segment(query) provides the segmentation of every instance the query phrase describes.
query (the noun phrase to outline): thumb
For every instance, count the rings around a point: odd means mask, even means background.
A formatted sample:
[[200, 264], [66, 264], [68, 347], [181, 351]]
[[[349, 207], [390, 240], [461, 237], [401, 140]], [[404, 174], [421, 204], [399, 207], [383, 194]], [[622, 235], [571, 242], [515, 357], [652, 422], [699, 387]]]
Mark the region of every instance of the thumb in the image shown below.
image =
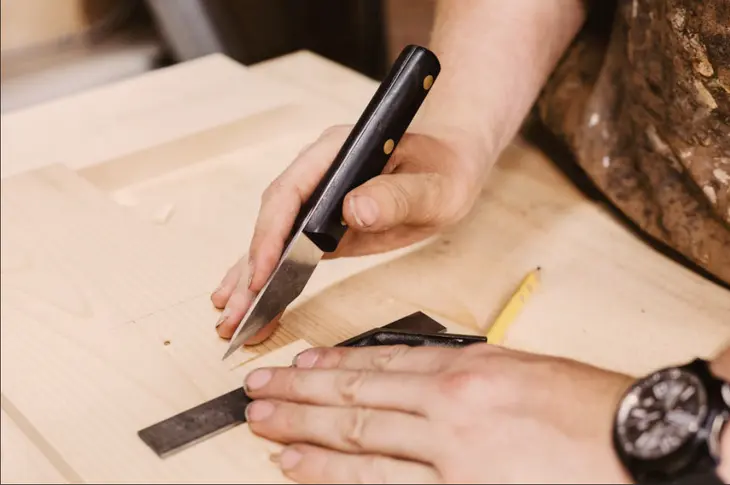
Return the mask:
[[343, 206], [343, 216], [347, 225], [363, 232], [381, 232], [402, 224], [418, 226], [443, 224], [453, 217], [455, 202], [453, 183], [449, 178], [437, 173], [395, 173], [378, 176], [352, 191], [346, 196]]

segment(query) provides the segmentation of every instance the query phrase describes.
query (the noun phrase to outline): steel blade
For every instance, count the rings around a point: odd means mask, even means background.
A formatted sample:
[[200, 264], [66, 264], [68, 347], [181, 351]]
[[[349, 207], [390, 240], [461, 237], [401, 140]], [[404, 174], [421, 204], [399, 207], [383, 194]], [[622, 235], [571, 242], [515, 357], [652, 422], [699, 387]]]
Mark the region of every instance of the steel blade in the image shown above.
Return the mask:
[[257, 296], [239, 325], [231, 340], [230, 346], [223, 357], [224, 360], [231, 355], [248, 340], [255, 335], [283, 311], [295, 299], [300, 295], [323, 255], [323, 251], [317, 246], [304, 234], [299, 232], [292, 239], [286, 247], [280, 260], [269, 279]]

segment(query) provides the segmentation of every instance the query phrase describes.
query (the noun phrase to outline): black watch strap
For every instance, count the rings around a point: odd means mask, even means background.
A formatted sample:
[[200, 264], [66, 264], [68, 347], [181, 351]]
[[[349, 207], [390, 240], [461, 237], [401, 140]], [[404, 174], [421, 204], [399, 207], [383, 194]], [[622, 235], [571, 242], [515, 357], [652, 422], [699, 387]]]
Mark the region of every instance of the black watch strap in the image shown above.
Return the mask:
[[684, 475], [683, 477], [672, 480], [658, 481], [642, 481], [637, 483], [637, 485], [725, 485], [725, 484], [714, 470], [709, 470], [700, 473]]

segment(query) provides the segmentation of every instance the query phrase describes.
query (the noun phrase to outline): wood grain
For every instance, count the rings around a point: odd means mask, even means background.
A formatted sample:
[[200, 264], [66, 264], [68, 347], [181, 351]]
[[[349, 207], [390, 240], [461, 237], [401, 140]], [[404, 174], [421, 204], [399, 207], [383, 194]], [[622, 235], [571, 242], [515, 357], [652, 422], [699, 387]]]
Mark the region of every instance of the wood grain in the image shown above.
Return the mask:
[[2, 222], [3, 228], [2, 261], [3, 294], [14, 292], [33, 299], [37, 306], [55, 306], [89, 320], [100, 318], [111, 326], [134, 320], [200, 295], [207, 294], [216, 284], [227, 264], [190, 238], [183, 240], [160, 227], [148, 224], [129, 213], [70, 170], [60, 166], [51, 166], [2, 181]]
[[[262, 365], [288, 365], [294, 356], [310, 345], [300, 341], [243, 365], [244, 359], [223, 363], [220, 359], [226, 343], [211, 338], [212, 328], [206, 325], [208, 338], [199, 347], [179, 335], [198, 336], [201, 325], [198, 312], [177, 307], [153, 314], [138, 324], [110, 327], [97, 320], [94, 324], [54, 307], [31, 310], [13, 293], [4, 291], [2, 305], [2, 380], [3, 408], [8, 411], [8, 403], [43, 436], [45, 445], [62, 458], [75, 475], [88, 482], [135, 482], [238, 483], [251, 480], [266, 483], [279, 483], [283, 479], [267, 457], [276, 446], [251, 435], [246, 426], [241, 426], [177, 455], [161, 460], [138, 439], [136, 431], [240, 385], [247, 371]], [[217, 368], [211, 369], [210, 363], [218, 363]], [[205, 356], [195, 360], [196, 352]], [[186, 355], [185, 348], [195, 350]], [[202, 362], [209, 365], [193, 365]]]
[[[303, 295], [283, 318], [284, 326], [265, 346], [269, 349], [305, 334], [314, 344], [332, 344], [353, 328], [360, 330], [418, 309], [473, 331], [485, 331], [520, 279], [535, 266], [542, 265], [545, 284], [512, 331], [506, 344], [514, 347], [572, 357], [634, 374], [695, 355], [711, 355], [730, 339], [730, 294], [661, 256], [634, 237], [601, 208], [586, 200], [541, 154], [518, 140], [502, 157], [471, 216], [458, 227], [436, 239], [392, 253], [324, 262], [318, 268]], [[220, 221], [239, 220], [247, 222], [226, 228], [226, 236], [215, 245], [234, 259], [245, 252], [258, 208], [258, 195], [327, 121], [326, 109], [311, 113], [319, 122], [297, 129], [289, 129], [279, 143], [243, 146], [236, 152], [208, 161], [195, 170], [183, 170], [120, 189], [114, 193], [119, 200], [132, 201], [152, 219], [166, 205], [175, 203], [175, 211], [166, 224], [190, 232], [211, 233]], [[270, 61], [266, 72], [274, 72], [291, 82], [297, 82], [299, 68], [289, 60]], [[318, 73], [324, 81], [333, 75], [329, 62], [311, 63], [310, 76], [300, 80], [302, 86], [317, 84]], [[371, 87], [354, 83], [348, 88], [366, 98]], [[297, 63], [312, 57], [298, 54]], [[257, 162], [266, 158], [266, 167]]]
[[249, 66], [249, 70], [252, 75], [264, 79], [276, 79], [287, 84], [304, 88], [309, 98], [314, 95], [327, 100], [330, 104], [334, 102], [346, 107], [353, 108], [358, 115], [362, 112], [377, 88], [377, 82], [359, 74], [353, 70], [308, 51], [300, 51]]
[[[386, 254], [322, 262], [304, 293], [284, 315], [281, 327], [265, 345], [240, 351], [231, 361], [220, 361], [227, 345], [212, 328], [218, 314], [208, 297], [227, 267], [247, 248], [263, 189], [326, 125], [354, 120], [363, 105], [344, 99], [368, 99], [375, 85], [360, 78], [349, 83], [345, 74], [313, 56], [303, 55], [248, 71], [218, 56], [24, 112], [3, 120], [3, 132], [17, 137], [3, 152], [0, 324], [2, 408], [15, 425], [4, 437], [2, 455], [22, 465], [15, 478], [54, 480], [54, 471], [69, 482], [162, 482], [277, 483], [283, 479], [267, 456], [275, 445], [256, 439], [244, 425], [167, 460], [159, 460], [137, 437], [135, 431], [239, 385], [247, 369], [268, 360], [284, 366], [306, 345], [328, 345], [419, 310], [459, 333], [483, 333], [524, 274], [540, 264], [543, 284], [507, 335], [506, 346], [568, 357], [635, 374], [700, 355], [710, 356], [730, 340], [730, 294], [651, 250], [580, 193], [535, 150], [517, 140], [499, 161], [473, 211], [462, 223], [418, 245]], [[51, 133], [49, 146], [35, 143], [38, 133]], [[334, 78], [332, 94], [314, 88]], [[266, 71], [278, 76], [279, 84], [266, 85]]]
[[5, 483], [70, 483], [38, 447], [35, 443], [41, 440], [36, 433], [29, 432], [36, 441], [34, 442], [8, 414], [3, 408], [0, 412], [0, 482]]
[[3, 142], [0, 148], [2, 163], [0, 174], [4, 177], [31, 169], [54, 164], [62, 164], [77, 169], [136, 152], [222, 124], [228, 123], [259, 111], [270, 109], [303, 96], [299, 88], [271, 79], [264, 80], [249, 74], [245, 67], [221, 55], [216, 54], [158, 70], [139, 77], [122, 81], [4, 115], [1, 128]]

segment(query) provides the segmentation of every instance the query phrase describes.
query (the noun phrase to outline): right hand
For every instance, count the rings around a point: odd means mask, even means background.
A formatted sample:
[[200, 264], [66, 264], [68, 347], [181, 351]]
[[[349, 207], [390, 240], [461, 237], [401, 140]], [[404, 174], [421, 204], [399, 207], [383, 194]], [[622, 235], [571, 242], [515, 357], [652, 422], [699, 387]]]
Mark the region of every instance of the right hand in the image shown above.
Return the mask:
[[[349, 227], [336, 252], [324, 255], [327, 258], [372, 254], [404, 247], [426, 238], [448, 225], [455, 223], [467, 214], [478, 196], [489, 159], [481, 141], [463, 132], [440, 131], [438, 135], [419, 133], [406, 133], [399, 142], [382, 174], [351, 191], [344, 199], [342, 217]], [[230, 338], [256, 295], [265, 284], [280, 258], [285, 242], [300, 208], [314, 190], [351, 131], [352, 126], [335, 126], [326, 130], [317, 141], [305, 148], [288, 168], [271, 183], [264, 193], [249, 252], [230, 268], [211, 298], [217, 308], [225, 308], [216, 328], [221, 337]], [[277, 319], [245, 344], [257, 344], [268, 338], [278, 324]]]

